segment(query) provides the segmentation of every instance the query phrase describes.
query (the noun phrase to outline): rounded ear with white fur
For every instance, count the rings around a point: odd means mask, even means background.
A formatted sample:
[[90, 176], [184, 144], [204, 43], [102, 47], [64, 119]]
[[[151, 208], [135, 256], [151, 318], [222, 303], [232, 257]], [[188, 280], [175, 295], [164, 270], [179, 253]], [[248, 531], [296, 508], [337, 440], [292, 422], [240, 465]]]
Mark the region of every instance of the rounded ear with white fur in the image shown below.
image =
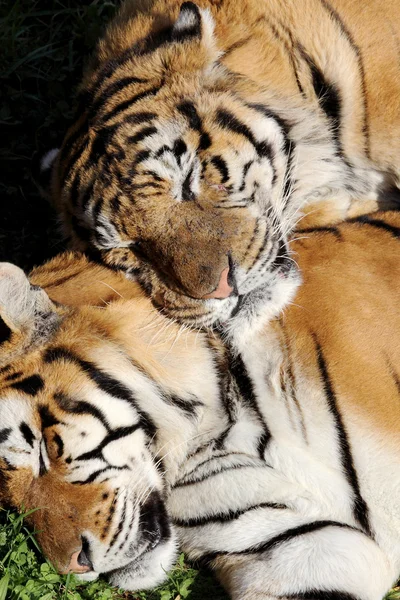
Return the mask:
[[212, 18], [209, 12], [203, 9], [201, 9], [194, 3], [189, 1], [183, 3], [181, 6], [179, 15], [175, 23], [172, 28], [171, 36], [171, 40], [175, 42], [183, 42], [195, 38], [204, 38], [204, 42], [208, 43], [212, 42], [212, 38], [214, 26]]
[[37, 286], [31, 285], [25, 273], [15, 265], [8, 263], [0, 263], [0, 366], [16, 355], [32, 346], [37, 345], [46, 340], [53, 332], [60, 318], [55, 306], [44, 290]]
[[149, 47], [144, 49], [144, 54], [149, 53], [149, 60], [153, 62], [151, 68], [158, 72], [157, 62], [160, 61], [161, 68], [166, 73], [205, 71], [214, 65], [222, 54], [217, 47], [214, 32], [214, 20], [209, 10], [200, 8], [192, 1], [182, 3], [177, 19], [171, 27], [149, 38]]

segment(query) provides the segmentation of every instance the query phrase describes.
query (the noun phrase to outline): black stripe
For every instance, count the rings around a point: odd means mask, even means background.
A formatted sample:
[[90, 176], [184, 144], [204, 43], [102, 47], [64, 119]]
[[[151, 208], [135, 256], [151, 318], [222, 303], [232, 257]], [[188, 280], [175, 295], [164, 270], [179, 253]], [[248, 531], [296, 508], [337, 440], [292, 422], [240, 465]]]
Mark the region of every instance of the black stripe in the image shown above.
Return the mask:
[[187, 101], [180, 103], [177, 107], [178, 111], [182, 114], [188, 119], [190, 128], [200, 132], [202, 132], [203, 128], [202, 120], [201, 119], [194, 104], [191, 102]]
[[254, 163], [254, 161], [249, 161], [244, 165], [242, 175], [242, 180], [241, 184], [238, 189], [238, 191], [244, 191], [244, 190], [246, 186], [246, 179], [248, 172], [250, 168]]
[[159, 48], [172, 42], [184, 42], [198, 36], [197, 29], [193, 28], [174, 32], [172, 27], [167, 27], [156, 34], [152, 33], [148, 36], [139, 40], [119, 55], [108, 61], [98, 69], [95, 83], [87, 90], [81, 93], [79, 97], [81, 107], [84, 108], [92, 103], [95, 95], [105, 81], [116, 74], [116, 72], [129, 62], [133, 57], [146, 55], [154, 52]]
[[19, 371], [17, 371], [15, 372], [10, 374], [5, 377], [5, 379], [7, 382], [14, 381], [23, 375], [23, 372]]
[[52, 413], [46, 405], [40, 405], [38, 408], [39, 415], [41, 420], [41, 426], [43, 430], [59, 424], [60, 422]]
[[149, 96], [154, 96], [160, 91], [164, 84], [162, 84], [153, 87], [141, 92], [122, 102], [118, 104], [111, 110], [104, 115], [103, 115], [101, 119], [103, 123], [105, 123], [110, 120], [114, 118], [114, 117], [141, 100]]
[[148, 137], [152, 135], [158, 131], [156, 127], [152, 126], [147, 126], [140, 130], [135, 134], [127, 138], [127, 142], [130, 144], [136, 144]]
[[10, 327], [6, 324], [2, 318], [0, 316], [0, 344], [10, 341], [12, 335], [12, 331]]
[[274, 550], [281, 545], [304, 535], [318, 531], [328, 527], [333, 527], [344, 528], [359, 531], [352, 526], [342, 523], [329, 520], [322, 520], [309, 523], [287, 530], [280, 534], [264, 542], [239, 551], [232, 551], [228, 550], [224, 551], [218, 551], [204, 555], [201, 559], [201, 563], [204, 563], [208, 565], [219, 556], [230, 555], [256, 554], [268, 552]]
[[206, 150], [210, 147], [212, 143], [210, 135], [206, 132], [203, 131], [200, 136], [199, 144], [198, 148], [200, 149], [198, 150]]
[[190, 417], [197, 418], [198, 414], [196, 408], [204, 405], [204, 403], [197, 399], [193, 397], [191, 399], [187, 399], [181, 398], [175, 395], [170, 395], [164, 394], [160, 388], [158, 391], [161, 395], [163, 401], [170, 405], [180, 409], [186, 416]]
[[300, 81], [297, 69], [296, 59], [294, 50], [295, 44], [292, 33], [284, 24], [281, 20], [278, 21], [280, 27], [284, 30], [290, 41], [290, 43], [284, 38], [273, 23], [272, 24], [269, 17], [268, 19], [264, 16], [260, 16], [256, 21], [256, 23], [262, 21], [266, 23], [270, 28], [274, 36], [279, 43], [283, 45], [286, 51], [286, 55], [290, 63], [296, 82], [297, 87], [300, 94], [306, 99], [306, 95]]
[[369, 513], [367, 505], [361, 494], [357, 474], [352, 457], [350, 445], [342, 418], [337, 405], [336, 397], [323, 352], [315, 334], [313, 334], [318, 365], [319, 370], [330, 412], [334, 418], [338, 439], [342, 466], [348, 482], [353, 491], [354, 499], [354, 516], [356, 520], [367, 534], [371, 536], [371, 529], [368, 515]]
[[199, 143], [199, 149], [204, 150], [208, 149], [211, 145], [211, 139], [209, 134], [204, 131], [202, 121], [199, 115], [195, 106], [192, 102], [187, 101], [179, 103], [177, 107], [178, 111], [188, 119], [190, 128], [194, 130], [199, 132], [200, 136]]
[[249, 35], [248, 37], [244, 38], [233, 43], [224, 51], [223, 56], [223, 61], [230, 54], [236, 50], [244, 46], [248, 41], [252, 40], [252, 36]]
[[316, 66], [314, 62], [310, 61], [309, 66], [312, 76], [312, 84], [320, 105], [330, 121], [332, 126], [332, 134], [337, 144], [340, 154], [343, 154], [343, 149], [340, 137], [341, 111], [341, 100], [339, 90], [335, 84], [327, 81], [322, 71]]
[[387, 232], [392, 234], [396, 239], [400, 238], [400, 228], [395, 226], [390, 225], [384, 221], [377, 219], [370, 218], [368, 215], [364, 215], [354, 218], [348, 220], [352, 223], [357, 223], [364, 224], [387, 231]]
[[110, 426], [103, 412], [98, 408], [88, 402], [74, 399], [61, 392], [55, 392], [54, 398], [58, 406], [65, 412], [82, 415], [83, 414], [90, 415], [101, 422], [108, 432], [110, 430]]
[[174, 154], [178, 159], [184, 154], [187, 152], [187, 146], [183, 139], [179, 138], [174, 142], [173, 148], [172, 150]]
[[344, 155], [340, 132], [342, 103], [339, 89], [333, 82], [329, 82], [320, 68], [315, 63], [313, 59], [307, 53], [303, 46], [297, 44], [298, 49], [303, 59], [306, 63], [310, 71], [314, 91], [320, 105], [330, 122], [332, 136], [335, 142], [339, 155]]
[[128, 124], [137, 125], [150, 122], [159, 116], [155, 113], [146, 111], [135, 113], [128, 115], [123, 119], [122, 124]]
[[41, 376], [37, 375], [33, 375], [11, 384], [11, 387], [15, 389], [23, 392], [31, 396], [36, 396], [44, 387], [44, 382]]
[[390, 372], [390, 374], [394, 381], [398, 393], [400, 394], [400, 379], [393, 366], [390, 362], [389, 359], [386, 359], [387, 365]]
[[69, 196], [70, 197], [72, 206], [74, 207], [78, 204], [80, 193], [81, 179], [79, 171], [77, 171], [74, 176], [72, 184], [70, 189]]
[[[151, 154], [149, 150], [143, 149], [142, 148], [135, 156], [135, 157], [132, 162], [132, 165], [129, 170], [129, 176], [132, 177], [136, 174], [137, 168], [138, 165], [148, 159]], [[121, 182], [129, 186], [129, 190], [131, 185], [131, 180], [130, 178], [126, 179], [122, 178]]]
[[220, 174], [221, 178], [221, 183], [223, 184], [229, 180], [229, 172], [228, 167], [226, 161], [219, 155], [217, 155], [212, 157], [210, 161], [213, 166], [217, 169]]
[[12, 431], [12, 429], [10, 428], [2, 428], [4, 429], [0, 429], [0, 444], [1, 444], [7, 441]]
[[275, 503], [270, 503], [266, 502], [255, 505], [239, 510], [234, 511], [229, 509], [227, 512], [204, 516], [200, 516], [189, 519], [174, 519], [173, 523], [180, 527], [186, 527], [188, 528], [207, 525], [211, 523], [223, 523], [230, 522], [239, 518], [243, 515], [255, 510], [267, 508], [268, 509], [285, 509], [289, 508], [285, 504]]
[[271, 146], [266, 141], [258, 142], [249, 127], [242, 122], [232, 113], [226, 110], [218, 109], [216, 115], [217, 123], [223, 128], [231, 131], [246, 138], [254, 147], [260, 156], [269, 158], [271, 161], [273, 152]]
[[96, 133], [95, 139], [93, 140], [89, 156], [86, 162], [85, 167], [86, 168], [97, 165], [100, 158], [102, 158], [107, 152], [107, 150], [112, 141], [113, 137], [116, 132], [118, 128], [116, 125], [111, 125], [113, 126], [100, 128]]
[[[131, 426], [120, 427], [112, 430], [106, 435], [100, 444], [93, 449], [82, 454], [77, 456], [75, 460], [79, 461], [83, 461], [93, 459], [103, 458], [102, 453], [103, 449], [110, 443], [114, 441], [119, 440], [130, 435], [142, 427], [140, 422]], [[110, 468], [115, 468], [112, 464]]]
[[126, 532], [124, 538], [119, 545], [118, 549], [119, 553], [124, 547], [127, 543], [130, 537], [132, 529], [133, 529], [133, 525], [137, 516], [136, 511], [133, 511], [130, 521], [126, 529]]
[[98, 367], [93, 363], [82, 359], [68, 349], [61, 347], [54, 347], [46, 350], [43, 357], [44, 361], [50, 364], [59, 360], [63, 360], [74, 363], [103, 391], [107, 394], [119, 399], [124, 400], [134, 407], [140, 418], [140, 424], [148, 436], [153, 437], [157, 429], [147, 413], [140, 409], [131, 391], [123, 384]]
[[342, 234], [339, 228], [335, 227], [324, 227], [320, 226], [322, 227], [316, 227], [306, 228], [296, 229], [296, 234], [301, 233], [331, 233], [335, 235], [339, 240], [342, 240]]
[[145, 183], [133, 184], [131, 187], [131, 191], [133, 191], [142, 190], [147, 188], [154, 189], [163, 189], [163, 187], [160, 183], [152, 182], [143, 182]]
[[221, 451], [223, 447], [226, 440], [231, 430], [232, 425], [229, 425], [221, 434], [219, 437], [214, 440], [213, 447], [215, 451]]
[[285, 598], [296, 600], [360, 600], [360, 598], [349, 593], [335, 590], [319, 590], [313, 589], [308, 591], [300, 592], [293, 594], [285, 594], [284, 597]]
[[123, 508], [121, 512], [121, 514], [118, 525], [110, 542], [107, 549], [106, 554], [108, 554], [108, 553], [115, 544], [116, 543], [118, 538], [122, 531], [123, 527], [125, 523], [127, 508], [128, 498], [128, 494], [126, 494], [124, 500]]
[[94, 482], [97, 478], [98, 476], [107, 471], [110, 470], [110, 469], [109, 465], [105, 467], [97, 470], [92, 473], [84, 480], [74, 480], [72, 483], [75, 485], [85, 485]]
[[258, 450], [260, 458], [264, 459], [265, 450], [271, 438], [271, 434], [258, 405], [257, 399], [251, 379], [248, 374], [242, 358], [238, 356], [229, 355], [229, 365], [230, 371], [235, 380], [242, 398], [243, 403], [253, 410], [256, 414], [259, 421], [263, 428], [263, 432], [258, 443]]
[[259, 456], [263, 461], [265, 458], [265, 453], [271, 438], [271, 434], [270, 434], [269, 430], [265, 430], [260, 436], [257, 443], [257, 451]]
[[[241, 464], [237, 464], [235, 465], [229, 466], [212, 471], [210, 471], [203, 475], [197, 478], [186, 481], [181, 480], [174, 484], [171, 489], [176, 489], [182, 487], [187, 487], [201, 483], [213, 477], [232, 471], [239, 470], [245, 468], [271, 468], [267, 465]], [[212, 457], [217, 459], [218, 457]], [[194, 471], [198, 468], [196, 467]]]
[[252, 236], [245, 251], [243, 261], [244, 262], [247, 258], [259, 233], [260, 229], [260, 219], [257, 219], [256, 222], [253, 232]]
[[26, 422], [22, 422], [19, 427], [21, 433], [28, 445], [33, 448], [34, 443], [35, 439], [35, 436], [31, 429]]
[[41, 449], [40, 448], [39, 455], [39, 476], [41, 477], [45, 475], [47, 473], [47, 469], [44, 461]]
[[63, 454], [64, 448], [64, 444], [62, 439], [58, 433], [55, 433], [53, 437], [53, 441], [57, 447], [57, 458], [60, 458]]
[[142, 84], [147, 83], [147, 80], [143, 79], [133, 76], [124, 77], [112, 83], [105, 88], [97, 98], [94, 97], [94, 101], [91, 103], [88, 114], [88, 119], [94, 119], [97, 115], [97, 114], [103, 107], [106, 104], [112, 99], [114, 95], [124, 90], [133, 84]]
[[359, 70], [361, 82], [361, 89], [363, 108], [363, 131], [365, 138], [365, 151], [368, 158], [370, 157], [370, 144], [369, 121], [367, 95], [366, 90], [365, 71], [362, 57], [360, 49], [355, 42], [353, 37], [346, 25], [344, 23], [338, 12], [332, 7], [328, 0], [320, 0], [321, 4], [339, 26], [344, 35], [352, 48], [355, 54]]
[[[296, 393], [296, 382], [291, 354], [291, 342], [287, 334], [285, 326], [282, 319], [279, 320], [281, 328], [284, 343], [282, 350], [286, 360], [286, 366], [285, 373], [288, 377], [289, 389], [290, 387], [288, 394], [290, 399], [292, 399], [296, 407], [300, 421], [300, 427], [305, 442], [308, 443], [307, 434], [303, 411]], [[284, 376], [281, 382], [284, 393], [286, 393], [286, 388], [284, 378]]]
[[246, 106], [255, 111], [258, 112], [264, 116], [273, 120], [277, 123], [281, 131], [282, 135], [284, 139], [284, 149], [287, 154], [292, 142], [290, 138], [290, 133], [291, 127], [290, 123], [281, 117], [274, 111], [270, 108], [260, 103], [246, 103]]

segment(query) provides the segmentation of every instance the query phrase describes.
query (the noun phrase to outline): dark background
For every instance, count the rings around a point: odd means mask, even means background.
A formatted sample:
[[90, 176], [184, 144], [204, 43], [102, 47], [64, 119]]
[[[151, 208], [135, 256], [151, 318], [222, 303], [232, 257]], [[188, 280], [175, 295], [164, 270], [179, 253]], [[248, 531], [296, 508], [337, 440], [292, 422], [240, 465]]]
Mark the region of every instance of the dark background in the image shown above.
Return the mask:
[[47, 202], [40, 197], [31, 175], [31, 160], [35, 150], [41, 153], [60, 144], [72, 117], [76, 89], [82, 74], [83, 59], [90, 54], [105, 25], [114, 13], [120, 1], [102, 0], [83, 1], [79, 0], [0, 0], [0, 261], [14, 262], [28, 271], [63, 249], [59, 239], [55, 215]]

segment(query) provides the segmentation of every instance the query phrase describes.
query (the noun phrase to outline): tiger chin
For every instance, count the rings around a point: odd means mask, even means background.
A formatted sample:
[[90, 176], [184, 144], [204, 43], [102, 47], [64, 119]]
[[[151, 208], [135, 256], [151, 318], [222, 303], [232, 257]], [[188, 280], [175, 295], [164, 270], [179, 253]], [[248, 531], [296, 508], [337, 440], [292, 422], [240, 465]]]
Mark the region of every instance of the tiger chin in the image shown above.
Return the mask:
[[179, 321], [202, 326], [218, 324], [237, 312], [245, 299], [249, 305], [251, 293], [290, 271], [287, 237], [297, 224], [305, 228], [304, 212], [314, 215], [313, 222], [324, 226], [376, 209], [383, 191], [393, 188], [398, 196], [400, 153], [400, 75], [396, 42], [400, 29], [397, 2], [385, 2], [385, 14], [378, 0], [363, 1], [363, 12], [344, 0], [307, 0], [300, 2], [245, 0], [200, 0], [196, 3], [177, 0], [127, 1], [100, 41], [81, 84], [76, 119], [67, 134], [59, 153], [54, 149], [41, 164], [46, 188], [59, 212], [66, 237], [73, 248], [91, 251], [101, 262], [139, 279], [156, 306]]
[[304, 278], [293, 303], [277, 318], [265, 318], [263, 328], [245, 327], [241, 319], [254, 317], [245, 305], [239, 313], [225, 345], [216, 333], [194, 331], [166, 318], [156, 310], [137, 283], [78, 254], [63, 254], [35, 270], [29, 278], [15, 265], [0, 263], [0, 505], [31, 511], [29, 520], [47, 557], [62, 573], [71, 571], [91, 580], [102, 572], [116, 585], [133, 591], [158, 585], [175, 559], [178, 545], [189, 558], [211, 567], [233, 600], [380, 600], [400, 575], [400, 487], [399, 402], [400, 277], [399, 256], [400, 212], [386, 212], [309, 233], [307, 238], [291, 242]]

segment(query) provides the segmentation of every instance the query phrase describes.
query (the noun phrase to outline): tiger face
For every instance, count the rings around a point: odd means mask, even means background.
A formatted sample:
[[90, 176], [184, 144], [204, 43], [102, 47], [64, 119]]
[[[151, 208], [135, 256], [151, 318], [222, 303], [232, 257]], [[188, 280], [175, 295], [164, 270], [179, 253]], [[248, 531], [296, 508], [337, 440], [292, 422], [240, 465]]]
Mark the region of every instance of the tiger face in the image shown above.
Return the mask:
[[[242, 299], [261, 287], [274, 292], [283, 280], [296, 279], [296, 269], [288, 254], [287, 237], [297, 219], [299, 206], [295, 197], [318, 196], [322, 189], [340, 187], [348, 175], [335, 150], [329, 129], [316, 126], [316, 115], [305, 113], [299, 105], [291, 111], [284, 100], [279, 99], [280, 114], [274, 111], [275, 101], [256, 83], [222, 65], [214, 36], [211, 14], [186, 1], [174, 23], [169, 23], [167, 15], [117, 20], [99, 46], [93, 69], [87, 76], [81, 89], [79, 117], [69, 132], [55, 162], [52, 178], [53, 198], [62, 213], [67, 233], [76, 247], [88, 249], [97, 254], [104, 263], [139, 279], [155, 304], [171, 317], [206, 327], [228, 319], [239, 310]], [[122, 39], [136, 39], [135, 43], [123, 48]], [[294, 166], [303, 171], [297, 179], [292, 178]], [[303, 149], [296, 140], [304, 137]]]
[[[157, 388], [142, 372], [132, 357], [128, 359], [117, 345], [110, 341], [109, 324], [104, 310], [69, 308], [54, 304], [42, 289], [31, 285], [21, 270], [2, 262], [0, 269], [0, 504], [24, 510], [36, 509], [29, 518], [44, 552], [61, 572], [73, 571], [91, 579], [98, 573], [107, 573], [113, 583], [131, 589], [153, 587], [163, 580], [176, 555], [175, 534], [170, 524], [164, 504], [164, 484], [159, 460], [154, 453], [156, 426], [139, 404], [144, 400], [150, 402], [157, 397]], [[129, 384], [123, 384], [93, 359], [102, 355], [108, 368], [123, 372], [129, 367]]]

